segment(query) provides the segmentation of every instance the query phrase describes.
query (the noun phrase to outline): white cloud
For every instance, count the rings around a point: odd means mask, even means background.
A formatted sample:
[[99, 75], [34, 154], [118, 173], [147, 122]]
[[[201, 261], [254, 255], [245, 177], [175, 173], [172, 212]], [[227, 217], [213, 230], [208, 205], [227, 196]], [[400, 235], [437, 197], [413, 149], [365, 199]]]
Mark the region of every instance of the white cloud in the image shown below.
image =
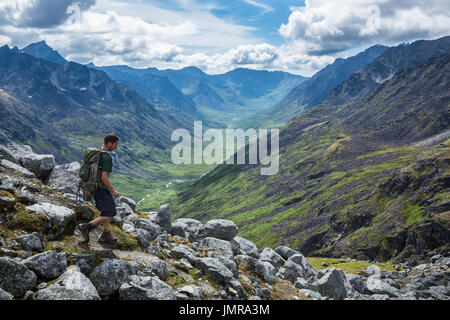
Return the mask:
[[370, 43], [380, 42], [386, 44], [412, 40], [420, 38], [430, 38], [447, 35], [450, 29], [450, 1], [434, 0], [425, 1], [417, 0], [349, 0], [345, 1], [335, 0], [305, 0], [305, 7], [294, 7], [287, 23], [280, 26], [279, 33], [289, 41], [298, 42], [308, 53], [313, 54], [333, 53]]
[[259, 8], [263, 9], [263, 13], [261, 14], [266, 14], [266, 13], [274, 11], [275, 10], [271, 7], [265, 4], [252, 0], [243, 0], [244, 2]]

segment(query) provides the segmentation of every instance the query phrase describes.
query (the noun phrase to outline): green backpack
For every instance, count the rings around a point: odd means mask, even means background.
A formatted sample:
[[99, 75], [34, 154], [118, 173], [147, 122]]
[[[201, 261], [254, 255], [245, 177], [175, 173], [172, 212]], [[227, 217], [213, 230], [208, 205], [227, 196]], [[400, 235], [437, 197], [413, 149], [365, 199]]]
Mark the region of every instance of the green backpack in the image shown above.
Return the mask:
[[[82, 189], [84, 191], [89, 191], [91, 194], [95, 192], [98, 186], [99, 182], [99, 168], [100, 154], [107, 152], [102, 149], [96, 148], [88, 148], [85, 152], [78, 175], [79, 175], [80, 179], [78, 189]], [[78, 193], [77, 198], [78, 200]]]

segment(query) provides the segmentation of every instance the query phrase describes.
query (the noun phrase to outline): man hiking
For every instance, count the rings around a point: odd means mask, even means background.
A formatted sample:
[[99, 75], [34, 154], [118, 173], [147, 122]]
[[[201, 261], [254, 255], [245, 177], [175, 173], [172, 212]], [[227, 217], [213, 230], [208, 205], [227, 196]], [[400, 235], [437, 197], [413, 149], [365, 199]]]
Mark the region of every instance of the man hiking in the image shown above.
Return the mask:
[[[93, 196], [97, 208], [101, 213], [99, 217], [87, 223], [79, 224], [78, 227], [84, 238], [87, 244], [90, 241], [89, 232], [99, 224], [103, 224], [103, 232], [99, 239], [99, 242], [110, 243], [114, 243], [117, 241], [112, 236], [109, 230], [109, 226], [112, 219], [117, 213], [114, 198], [120, 197], [112, 185], [109, 179], [109, 174], [112, 170], [113, 163], [111, 155], [108, 153], [115, 150], [119, 142], [119, 137], [112, 133], [104, 136], [104, 143], [100, 151], [102, 151], [99, 156], [98, 167], [98, 184]], [[90, 191], [85, 191], [85, 195], [89, 198], [91, 195]]]

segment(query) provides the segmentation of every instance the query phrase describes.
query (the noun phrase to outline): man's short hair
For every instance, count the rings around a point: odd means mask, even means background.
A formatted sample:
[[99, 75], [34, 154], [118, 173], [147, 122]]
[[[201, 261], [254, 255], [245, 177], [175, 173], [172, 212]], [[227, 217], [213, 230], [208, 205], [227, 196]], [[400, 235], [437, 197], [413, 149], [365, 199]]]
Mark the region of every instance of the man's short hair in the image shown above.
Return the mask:
[[118, 140], [119, 142], [119, 137], [115, 134], [113, 133], [111, 133], [107, 135], [104, 138], [104, 144], [107, 145], [110, 141], [113, 144], [117, 142]]

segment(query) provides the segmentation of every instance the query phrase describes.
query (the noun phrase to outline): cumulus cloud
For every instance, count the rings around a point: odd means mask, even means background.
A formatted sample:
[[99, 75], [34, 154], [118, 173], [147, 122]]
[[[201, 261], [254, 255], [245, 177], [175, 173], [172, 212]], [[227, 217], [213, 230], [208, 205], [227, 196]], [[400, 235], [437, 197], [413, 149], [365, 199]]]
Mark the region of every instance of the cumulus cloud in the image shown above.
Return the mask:
[[8, 24], [19, 27], [42, 28], [47, 28], [57, 26], [66, 22], [67, 20], [73, 12], [66, 10], [72, 6], [76, 6], [79, 14], [83, 11], [87, 10], [95, 4], [95, 0], [3, 0], [0, 4], [0, 24]]
[[348, 49], [376, 42], [389, 44], [401, 41], [407, 41], [419, 38], [427, 38], [447, 35], [450, 29], [450, 1], [432, 0], [427, 1], [415, 0], [349, 0], [345, 1], [335, 0], [306, 0], [304, 7], [291, 7], [292, 12], [287, 23], [280, 26], [279, 33], [288, 40], [300, 43], [307, 53], [319, 55], [336, 53]]

